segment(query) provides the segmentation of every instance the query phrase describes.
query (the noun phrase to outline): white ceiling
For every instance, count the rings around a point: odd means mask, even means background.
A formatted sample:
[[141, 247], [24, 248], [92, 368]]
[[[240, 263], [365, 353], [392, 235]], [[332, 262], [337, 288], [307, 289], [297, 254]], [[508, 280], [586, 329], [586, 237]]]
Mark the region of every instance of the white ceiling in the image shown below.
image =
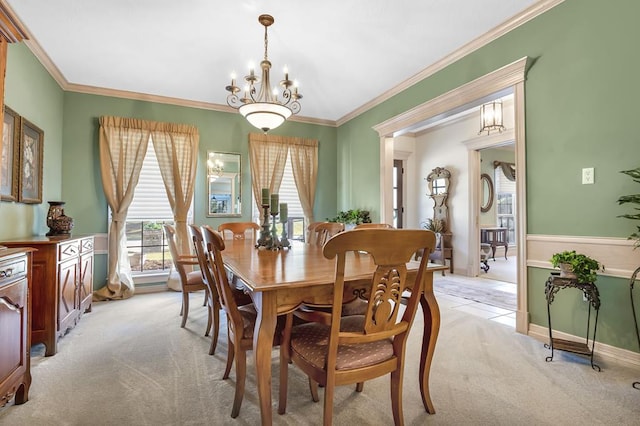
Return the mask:
[[297, 0], [217, 0], [0, 0], [10, 8], [63, 79], [63, 84], [97, 87], [173, 98], [207, 104], [226, 105], [226, 86], [232, 71], [243, 77], [250, 62], [259, 64], [263, 54], [263, 28], [256, 18], [265, 12], [275, 17], [275, 24], [269, 28], [269, 58], [273, 65], [271, 83], [281, 80], [284, 65], [288, 65], [290, 78], [298, 80], [303, 95], [301, 116], [324, 120], [337, 121], [537, 3], [542, 3], [536, 0], [325, 0], [312, 2]]

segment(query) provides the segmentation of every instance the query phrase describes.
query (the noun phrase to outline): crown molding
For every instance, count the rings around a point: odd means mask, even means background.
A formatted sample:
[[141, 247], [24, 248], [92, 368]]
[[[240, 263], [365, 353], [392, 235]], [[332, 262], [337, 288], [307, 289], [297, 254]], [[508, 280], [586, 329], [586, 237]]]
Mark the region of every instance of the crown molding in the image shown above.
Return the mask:
[[28, 34], [24, 26], [16, 17], [14, 12], [4, 0], [0, 0], [0, 34], [8, 43], [16, 43], [28, 38]]
[[411, 77], [397, 85], [339, 119], [337, 121], [337, 125], [340, 126], [345, 123], [369, 110], [410, 87], [450, 65], [467, 55], [477, 50], [556, 6], [565, 0], [542, 0], [476, 39], [472, 41]]

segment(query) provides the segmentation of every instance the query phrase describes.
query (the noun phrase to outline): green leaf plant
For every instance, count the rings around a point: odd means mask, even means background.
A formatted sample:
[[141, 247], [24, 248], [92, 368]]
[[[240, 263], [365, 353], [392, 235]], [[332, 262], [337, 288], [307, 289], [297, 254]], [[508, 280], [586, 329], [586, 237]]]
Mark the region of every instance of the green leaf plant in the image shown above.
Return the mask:
[[[631, 195], [626, 195], [619, 197], [618, 202], [619, 205], [630, 203], [640, 205], [640, 194], [635, 194]], [[632, 170], [621, 171], [621, 173], [625, 174], [631, 177], [635, 182], [640, 183], [640, 167]], [[627, 239], [635, 240], [634, 248], [640, 247], [640, 226], [637, 226], [637, 231], [629, 235]], [[627, 214], [616, 216], [633, 220], [640, 220], [640, 213], [634, 214]], [[634, 210], [640, 212], [640, 208], [635, 206]]]

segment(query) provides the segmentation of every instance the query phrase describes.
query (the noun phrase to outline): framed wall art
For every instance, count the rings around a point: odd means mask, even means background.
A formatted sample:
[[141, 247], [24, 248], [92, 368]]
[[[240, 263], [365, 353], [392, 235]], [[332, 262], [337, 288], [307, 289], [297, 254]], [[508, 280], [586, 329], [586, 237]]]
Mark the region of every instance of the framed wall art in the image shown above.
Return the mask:
[[28, 204], [35, 204], [42, 203], [42, 184], [44, 132], [32, 123], [23, 117], [20, 118], [20, 141], [19, 192], [19, 197], [18, 201]]
[[2, 129], [2, 153], [0, 163], [0, 201], [18, 201], [19, 181], [19, 147], [20, 125], [20, 117], [16, 112], [5, 106], [4, 109], [4, 120]]

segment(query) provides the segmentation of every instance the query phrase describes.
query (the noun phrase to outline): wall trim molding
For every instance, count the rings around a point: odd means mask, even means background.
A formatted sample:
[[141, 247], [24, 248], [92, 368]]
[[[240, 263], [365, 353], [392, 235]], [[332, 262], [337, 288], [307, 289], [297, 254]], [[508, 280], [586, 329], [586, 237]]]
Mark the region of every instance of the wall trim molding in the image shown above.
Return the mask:
[[553, 269], [549, 260], [554, 253], [566, 250], [574, 250], [585, 254], [599, 261], [605, 267], [597, 274], [607, 276], [629, 279], [636, 268], [640, 266], [639, 252], [634, 251], [634, 242], [625, 238], [607, 237], [528, 234], [526, 239], [527, 243], [527, 267]]
[[380, 137], [390, 137], [397, 136], [396, 133], [420, 122], [451, 110], [457, 107], [500, 91], [524, 81], [526, 72], [532, 61], [530, 57], [524, 57], [493, 71], [412, 108], [372, 127]]
[[[605, 344], [596, 341], [594, 348], [594, 358], [599, 357], [634, 366], [640, 366], [640, 353]], [[533, 338], [544, 343], [549, 343], [549, 332], [547, 327], [534, 324], [530, 324], [528, 335]], [[584, 337], [575, 336], [561, 331], [553, 330], [554, 338], [559, 338], [573, 341], [584, 342]]]

